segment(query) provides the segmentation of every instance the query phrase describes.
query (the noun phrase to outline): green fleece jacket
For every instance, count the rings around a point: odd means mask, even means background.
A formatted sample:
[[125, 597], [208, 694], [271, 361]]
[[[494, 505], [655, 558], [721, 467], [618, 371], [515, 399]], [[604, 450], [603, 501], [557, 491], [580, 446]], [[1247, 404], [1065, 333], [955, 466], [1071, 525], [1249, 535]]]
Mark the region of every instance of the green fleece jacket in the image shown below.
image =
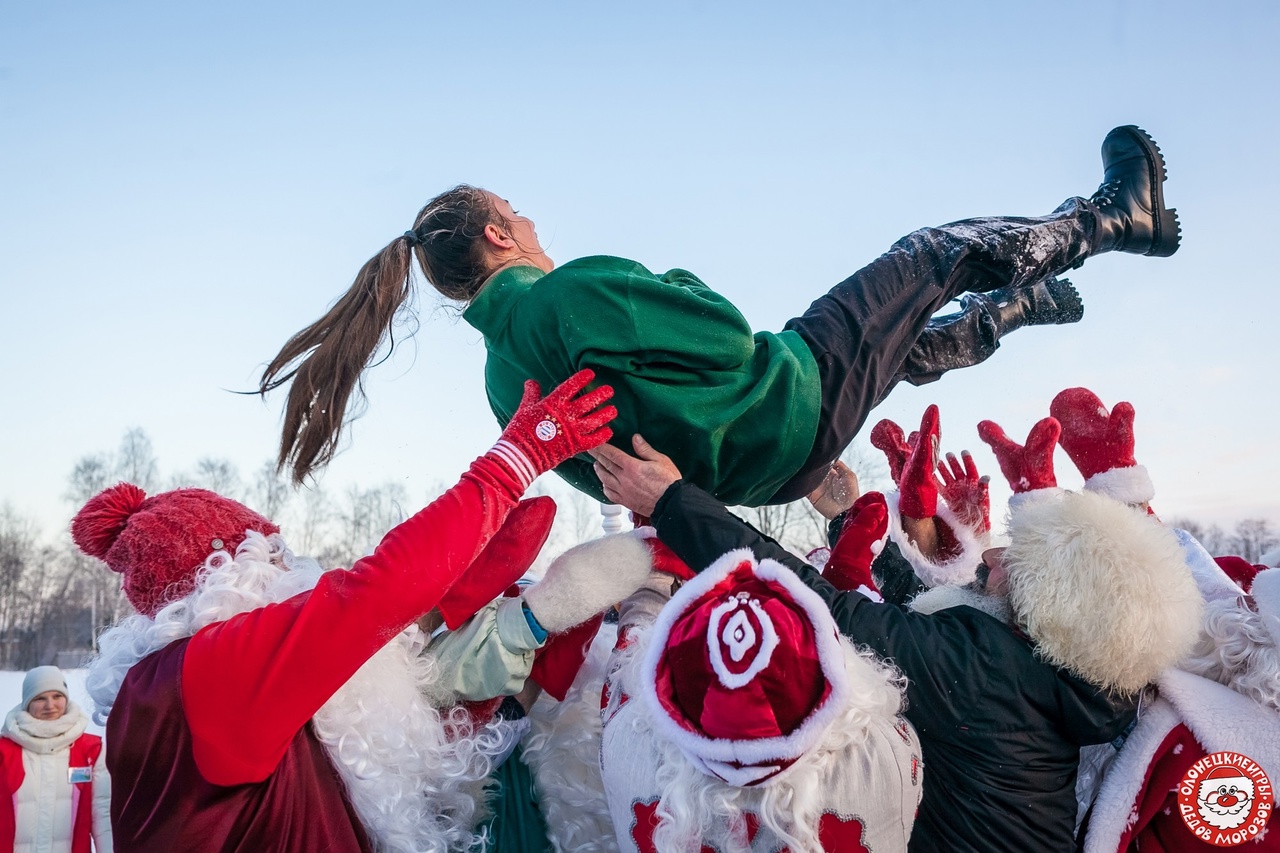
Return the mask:
[[[631, 437], [639, 431], [655, 448], [672, 457], [686, 478], [730, 505], [762, 505], [801, 467], [813, 446], [821, 403], [818, 369], [811, 351], [796, 332], [753, 333], [740, 311], [691, 273], [677, 269], [658, 276], [634, 261], [599, 255], [572, 261], [546, 274], [530, 265], [502, 269], [485, 285], [463, 314], [466, 321], [483, 334], [487, 346], [486, 387], [491, 409], [504, 426], [518, 407], [525, 379], [537, 379], [545, 393], [580, 369], [594, 368], [598, 382], [612, 385], [618, 410], [612, 443], [631, 453]], [[600, 500], [605, 500], [588, 456], [582, 454], [556, 469], [568, 483]]]

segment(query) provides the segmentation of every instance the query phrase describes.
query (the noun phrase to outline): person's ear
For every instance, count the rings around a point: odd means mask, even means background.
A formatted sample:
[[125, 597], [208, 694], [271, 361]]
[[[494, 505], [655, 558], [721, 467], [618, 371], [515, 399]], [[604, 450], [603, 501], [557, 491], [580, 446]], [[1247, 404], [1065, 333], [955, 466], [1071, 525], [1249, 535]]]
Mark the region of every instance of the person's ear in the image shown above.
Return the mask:
[[491, 249], [504, 250], [508, 250], [517, 248], [516, 242], [507, 231], [494, 224], [490, 223], [485, 225], [483, 232], [483, 236]]

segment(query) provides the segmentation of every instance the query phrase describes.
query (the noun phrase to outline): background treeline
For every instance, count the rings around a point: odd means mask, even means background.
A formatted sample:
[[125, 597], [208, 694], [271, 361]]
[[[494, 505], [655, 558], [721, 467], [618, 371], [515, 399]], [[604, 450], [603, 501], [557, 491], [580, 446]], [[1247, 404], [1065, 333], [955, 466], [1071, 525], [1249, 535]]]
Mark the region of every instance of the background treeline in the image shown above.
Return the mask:
[[[120, 590], [120, 577], [74, 547], [67, 528], [74, 512], [97, 492], [121, 480], [134, 483], [150, 494], [181, 487], [201, 487], [237, 499], [279, 524], [287, 542], [296, 553], [313, 556], [324, 566], [347, 566], [372, 549], [387, 530], [425, 505], [452, 483], [441, 483], [427, 494], [409, 495], [401, 482], [329, 490], [322, 485], [296, 490], [276, 474], [274, 463], [268, 460], [247, 476], [226, 458], [204, 457], [191, 470], [163, 473], [146, 432], [138, 427], [126, 432], [115, 450], [85, 455], [66, 476], [67, 517], [57, 532], [51, 532], [6, 504], [0, 507], [0, 669], [21, 670], [47, 663], [78, 667], [92, 651], [98, 633], [132, 611]], [[552, 495], [558, 506], [555, 526], [535, 570], [567, 548], [602, 535], [600, 505], [548, 474], [535, 483], [531, 492]], [[736, 510], [759, 529], [801, 555], [825, 543], [826, 523], [805, 500], [787, 505]], [[1188, 530], [1213, 554], [1237, 554], [1252, 562], [1280, 542], [1280, 535], [1265, 518], [1241, 520], [1232, 531], [1178, 517], [1169, 523]], [[844, 459], [858, 474], [864, 490], [891, 487], [882, 456], [856, 443]]]

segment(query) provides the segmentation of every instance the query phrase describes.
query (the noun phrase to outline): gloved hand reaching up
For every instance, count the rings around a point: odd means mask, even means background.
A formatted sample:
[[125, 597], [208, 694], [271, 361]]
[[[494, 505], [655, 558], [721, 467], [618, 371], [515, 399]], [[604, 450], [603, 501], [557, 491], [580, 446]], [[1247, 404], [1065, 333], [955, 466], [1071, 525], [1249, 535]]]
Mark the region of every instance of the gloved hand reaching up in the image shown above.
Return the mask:
[[937, 467], [938, 474], [941, 480], [941, 494], [959, 521], [981, 538], [989, 534], [991, 527], [990, 517], [989, 476], [980, 476], [970, 451], [964, 450], [959, 460], [953, 453], [946, 454], [945, 461], [940, 461]]
[[1029, 432], [1025, 445], [1021, 445], [1008, 438], [1003, 429], [993, 421], [985, 420], [977, 425], [979, 437], [990, 446], [997, 458], [1000, 468], [1016, 497], [1039, 490], [1057, 487], [1053, 463], [1053, 453], [1062, 428], [1057, 420], [1050, 416], [1036, 423]]
[[491, 452], [503, 461], [527, 487], [536, 477], [578, 454], [598, 447], [612, 437], [612, 430], [606, 425], [618, 415], [615, 407], [602, 405], [613, 396], [612, 386], [603, 385], [589, 392], [581, 393], [595, 377], [594, 371], [585, 369], [575, 374], [543, 398], [537, 381], [526, 381], [522, 402]]

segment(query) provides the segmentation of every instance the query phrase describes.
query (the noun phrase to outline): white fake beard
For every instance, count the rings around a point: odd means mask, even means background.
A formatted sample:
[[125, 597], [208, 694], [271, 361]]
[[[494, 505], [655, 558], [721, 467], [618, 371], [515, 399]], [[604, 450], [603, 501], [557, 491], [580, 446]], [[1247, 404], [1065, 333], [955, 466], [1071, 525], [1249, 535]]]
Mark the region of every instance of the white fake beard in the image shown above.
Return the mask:
[[[347, 787], [349, 799], [378, 851], [465, 850], [479, 845], [472, 830], [485, 795], [484, 784], [494, 765], [494, 757], [503, 754], [516, 734], [510, 724], [496, 721], [475, 729], [466, 711], [458, 706], [440, 712], [424, 697], [439, 694], [434, 659], [417, 655], [416, 627], [397, 636], [360, 668], [313, 716], [313, 728]], [[100, 655], [91, 663], [86, 685], [96, 705], [94, 720], [103, 723], [129, 670], [144, 657], [207, 626], [291, 597], [313, 588], [324, 572], [315, 560], [294, 556], [277, 533], [267, 537], [251, 531], [234, 555], [219, 551], [207, 558], [195, 591], [165, 607], [152, 618], [139, 614], [127, 617], [100, 637]]]
[[968, 583], [964, 585], [944, 585], [925, 590], [910, 601], [909, 607], [914, 613], [931, 614], [959, 606], [968, 606], [987, 614], [1005, 624], [1010, 624], [1011, 610], [1007, 597], [989, 595], [978, 590]]

